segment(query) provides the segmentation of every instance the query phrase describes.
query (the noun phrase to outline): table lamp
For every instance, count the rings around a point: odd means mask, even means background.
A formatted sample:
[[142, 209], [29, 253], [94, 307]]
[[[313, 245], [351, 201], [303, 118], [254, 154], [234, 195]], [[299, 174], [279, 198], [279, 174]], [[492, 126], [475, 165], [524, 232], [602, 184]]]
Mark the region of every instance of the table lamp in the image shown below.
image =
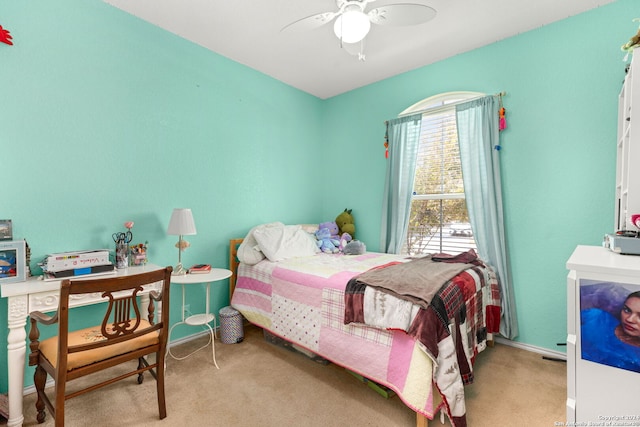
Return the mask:
[[174, 269], [172, 274], [177, 275], [183, 275], [187, 273], [187, 271], [183, 266], [181, 260], [181, 254], [183, 250], [190, 246], [189, 242], [183, 239], [183, 235], [196, 235], [196, 229], [191, 210], [187, 208], [175, 208], [172, 213], [167, 231], [167, 234], [172, 235], [179, 235], [179, 240], [176, 244], [179, 255], [178, 263]]

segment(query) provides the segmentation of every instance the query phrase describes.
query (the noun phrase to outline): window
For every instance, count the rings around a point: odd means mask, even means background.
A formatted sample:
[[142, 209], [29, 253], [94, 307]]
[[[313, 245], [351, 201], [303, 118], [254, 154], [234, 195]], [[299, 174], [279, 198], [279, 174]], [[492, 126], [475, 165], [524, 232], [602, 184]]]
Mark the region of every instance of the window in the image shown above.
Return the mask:
[[428, 98], [403, 111], [400, 116], [423, 112], [422, 117], [419, 146], [408, 230], [403, 252], [412, 255], [438, 252], [457, 253], [476, 247], [466, 207], [457, 135], [455, 103], [483, 95], [478, 93], [468, 92], [452, 92]]

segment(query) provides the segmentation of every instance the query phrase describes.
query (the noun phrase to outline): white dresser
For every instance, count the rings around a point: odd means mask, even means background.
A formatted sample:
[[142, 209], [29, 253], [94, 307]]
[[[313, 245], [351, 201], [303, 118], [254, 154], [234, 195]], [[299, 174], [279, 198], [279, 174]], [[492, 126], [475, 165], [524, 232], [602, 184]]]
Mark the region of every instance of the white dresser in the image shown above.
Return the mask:
[[618, 304], [631, 291], [640, 290], [640, 256], [617, 254], [603, 247], [595, 246], [578, 246], [567, 262], [568, 276], [568, 290], [567, 299], [568, 309], [567, 366], [567, 422], [586, 423], [581, 425], [640, 425], [640, 373], [584, 359], [590, 357], [588, 348], [583, 354], [583, 334], [593, 335], [595, 329], [589, 330], [589, 323], [581, 324], [581, 310], [593, 309], [596, 305], [608, 305], [610, 309]]

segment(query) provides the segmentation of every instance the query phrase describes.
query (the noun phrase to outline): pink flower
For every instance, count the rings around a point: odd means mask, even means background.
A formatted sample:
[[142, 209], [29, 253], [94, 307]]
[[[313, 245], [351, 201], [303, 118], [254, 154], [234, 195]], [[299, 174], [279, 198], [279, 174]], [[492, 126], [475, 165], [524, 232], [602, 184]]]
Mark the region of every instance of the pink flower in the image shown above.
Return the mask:
[[124, 223], [125, 229], [126, 227], [129, 231], [134, 226], [134, 222], [130, 221]]

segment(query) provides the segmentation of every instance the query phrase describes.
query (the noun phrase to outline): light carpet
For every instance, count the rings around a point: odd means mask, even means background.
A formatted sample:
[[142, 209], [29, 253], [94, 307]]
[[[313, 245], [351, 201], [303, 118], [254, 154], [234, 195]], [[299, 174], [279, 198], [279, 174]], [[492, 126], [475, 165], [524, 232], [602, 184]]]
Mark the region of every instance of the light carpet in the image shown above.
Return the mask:
[[[105, 427], [116, 426], [307, 426], [316, 427], [368, 426], [372, 427], [415, 426], [415, 413], [405, 406], [397, 396], [387, 399], [381, 396], [338, 366], [319, 364], [300, 353], [266, 342], [261, 330], [251, 325], [245, 325], [245, 341], [238, 344], [223, 344], [216, 340], [216, 354], [219, 370], [212, 363], [211, 345], [182, 360], [167, 359], [166, 382], [167, 418], [159, 421], [154, 379], [147, 374], [142, 385], [137, 384], [135, 376], [93, 392], [68, 400], [66, 408], [66, 427], [83, 426]], [[490, 427], [510, 425], [527, 426], [552, 426], [565, 421], [566, 365], [561, 362], [545, 360], [538, 354], [505, 345], [496, 344], [479, 355], [475, 369], [476, 381], [466, 388], [468, 427]], [[25, 419], [24, 426], [36, 426], [35, 395], [31, 394], [24, 397]], [[172, 348], [173, 355], [186, 355], [207, 342], [206, 335]], [[53, 426], [53, 420], [47, 412], [47, 418], [41, 426]], [[436, 417], [428, 426], [441, 426], [440, 417]]]

